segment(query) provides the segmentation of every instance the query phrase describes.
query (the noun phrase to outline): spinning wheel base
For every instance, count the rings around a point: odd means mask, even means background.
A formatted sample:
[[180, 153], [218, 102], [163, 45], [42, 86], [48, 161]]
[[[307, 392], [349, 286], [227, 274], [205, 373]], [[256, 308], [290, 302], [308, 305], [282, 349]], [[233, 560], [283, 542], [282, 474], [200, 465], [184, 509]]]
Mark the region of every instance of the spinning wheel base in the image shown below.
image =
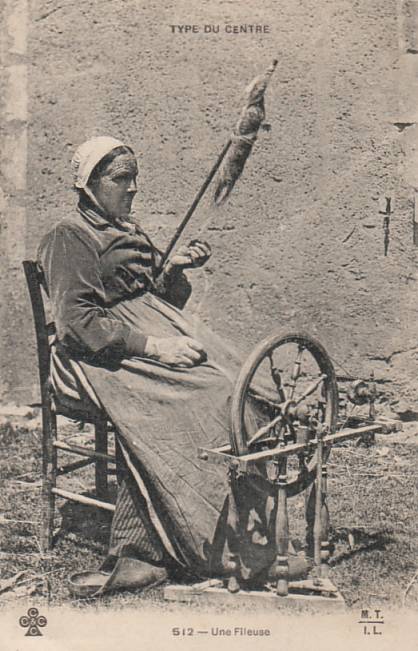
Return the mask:
[[214, 608], [224, 608], [233, 606], [249, 608], [260, 611], [275, 610], [311, 611], [313, 610], [325, 613], [341, 613], [345, 611], [346, 605], [343, 597], [329, 579], [321, 579], [319, 586], [315, 580], [308, 580], [289, 582], [289, 595], [282, 597], [277, 595], [273, 586], [268, 586], [263, 590], [241, 590], [233, 595], [223, 585], [221, 580], [211, 579], [206, 581], [192, 585], [171, 585], [166, 587], [164, 591], [164, 599], [168, 601], [180, 602]]

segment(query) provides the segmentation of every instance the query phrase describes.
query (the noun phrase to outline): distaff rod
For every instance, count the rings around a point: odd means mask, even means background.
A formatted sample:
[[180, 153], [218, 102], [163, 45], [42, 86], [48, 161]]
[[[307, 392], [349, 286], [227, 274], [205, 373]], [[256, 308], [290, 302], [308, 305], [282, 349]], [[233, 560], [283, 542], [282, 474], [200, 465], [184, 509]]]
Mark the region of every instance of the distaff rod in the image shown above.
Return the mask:
[[211, 182], [222, 162], [231, 145], [231, 139], [229, 139], [219, 155], [217, 160], [205, 180], [182, 221], [176, 230], [171, 240], [162, 256], [160, 264], [160, 272], [163, 266], [178, 240], [194, 212], [205, 192]]

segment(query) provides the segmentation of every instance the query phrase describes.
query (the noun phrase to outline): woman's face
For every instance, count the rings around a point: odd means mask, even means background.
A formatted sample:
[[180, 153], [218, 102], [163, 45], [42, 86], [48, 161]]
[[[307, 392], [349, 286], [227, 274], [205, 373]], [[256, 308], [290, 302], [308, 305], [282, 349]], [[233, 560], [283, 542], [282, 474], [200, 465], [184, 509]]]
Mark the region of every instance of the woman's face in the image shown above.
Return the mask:
[[132, 154], [120, 154], [104, 169], [98, 178], [91, 182], [90, 186], [93, 193], [99, 204], [109, 216], [116, 218], [127, 218], [130, 213], [133, 199], [137, 191], [137, 186], [136, 181], [138, 173], [137, 162]]

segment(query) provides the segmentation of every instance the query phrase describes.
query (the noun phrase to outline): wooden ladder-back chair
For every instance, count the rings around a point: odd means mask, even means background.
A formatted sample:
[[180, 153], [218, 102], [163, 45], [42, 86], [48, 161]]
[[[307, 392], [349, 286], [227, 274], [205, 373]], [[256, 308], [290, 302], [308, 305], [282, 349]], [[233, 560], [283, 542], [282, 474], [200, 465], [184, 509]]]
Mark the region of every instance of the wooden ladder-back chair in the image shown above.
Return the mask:
[[[62, 411], [54, 399], [50, 378], [50, 369], [51, 341], [55, 333], [55, 322], [47, 323], [45, 311], [44, 298], [45, 284], [43, 271], [35, 261], [25, 260], [23, 265], [31, 301], [36, 334], [42, 411], [42, 509], [41, 546], [43, 550], [49, 550], [52, 545], [56, 496], [114, 512], [114, 505], [108, 501], [108, 463], [115, 463], [115, 457], [108, 454], [108, 432], [114, 431], [105, 414], [99, 415], [92, 413], [90, 418], [83, 413], [82, 422], [93, 423], [95, 432], [95, 449], [69, 444], [58, 440], [57, 423], [57, 414], [75, 420], [80, 420], [80, 415], [75, 412]], [[57, 477], [82, 468], [95, 463], [95, 483], [96, 493], [95, 497], [89, 497], [57, 487]], [[62, 466], [58, 464], [58, 454], [59, 450], [83, 457], [82, 459]]]

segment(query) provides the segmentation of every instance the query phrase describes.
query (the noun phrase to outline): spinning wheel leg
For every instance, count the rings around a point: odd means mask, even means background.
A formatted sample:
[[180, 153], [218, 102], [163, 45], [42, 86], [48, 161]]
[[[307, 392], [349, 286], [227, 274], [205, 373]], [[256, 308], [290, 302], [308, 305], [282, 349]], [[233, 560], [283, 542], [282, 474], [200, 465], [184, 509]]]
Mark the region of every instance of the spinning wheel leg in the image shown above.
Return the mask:
[[[317, 482], [308, 488], [306, 492], [305, 503], [306, 533], [306, 553], [310, 558], [314, 557], [316, 566], [321, 567], [321, 576], [327, 577], [329, 568], [328, 563], [330, 556], [329, 529], [329, 512], [327, 502], [327, 464], [323, 461], [321, 471], [321, 479], [320, 498], [318, 494]], [[315, 545], [320, 545], [317, 547], [315, 556]], [[315, 526], [317, 539], [315, 537]]]
[[288, 593], [289, 567], [288, 560], [289, 528], [287, 504], [287, 463], [286, 456], [279, 461], [278, 468], [279, 475], [278, 478], [278, 485], [276, 527], [276, 534], [277, 554], [276, 558], [277, 594], [285, 597]]
[[324, 431], [318, 428], [317, 437], [318, 441], [317, 446], [317, 471], [315, 491], [315, 507], [313, 532], [314, 542], [314, 556], [315, 564], [319, 570], [320, 576], [324, 578], [328, 576], [328, 562], [330, 554], [329, 549], [329, 514], [327, 502], [327, 472], [326, 457], [324, 454], [323, 435]]
[[314, 558], [315, 564], [319, 569], [321, 565], [321, 553], [322, 531], [321, 515], [322, 505], [322, 472], [323, 450], [322, 436], [318, 429], [317, 438], [318, 436], [317, 451], [316, 487], [315, 502], [314, 538]]
[[306, 540], [306, 555], [312, 559], [314, 556], [314, 532], [315, 512], [316, 490], [316, 486], [314, 482], [306, 489], [305, 498]]
[[328, 564], [330, 556], [329, 535], [329, 512], [327, 502], [327, 466], [326, 462], [323, 462], [322, 467], [322, 495], [321, 518], [321, 576], [325, 578], [329, 573], [329, 568]]
[[238, 577], [240, 568], [239, 554], [240, 524], [239, 513], [235, 495], [237, 474], [232, 467], [229, 471], [229, 505], [227, 523], [227, 537], [229, 552], [229, 556], [227, 564], [227, 569], [231, 574], [227, 582], [228, 592], [235, 593], [240, 590], [240, 585]]

